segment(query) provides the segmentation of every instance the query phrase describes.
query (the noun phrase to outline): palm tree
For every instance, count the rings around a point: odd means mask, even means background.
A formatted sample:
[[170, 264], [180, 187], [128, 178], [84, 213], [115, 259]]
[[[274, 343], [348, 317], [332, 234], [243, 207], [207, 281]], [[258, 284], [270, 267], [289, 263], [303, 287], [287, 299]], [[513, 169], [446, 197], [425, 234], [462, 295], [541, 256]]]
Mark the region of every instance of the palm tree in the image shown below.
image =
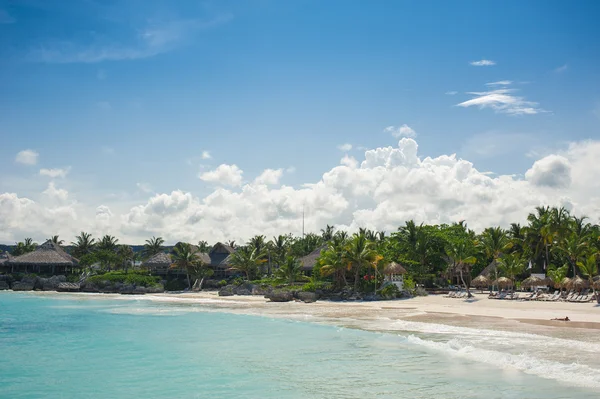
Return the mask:
[[150, 239], [145, 241], [143, 253], [146, 258], [149, 258], [163, 251], [164, 238], [160, 237], [154, 237], [154, 236]]
[[246, 275], [246, 279], [250, 281], [253, 276], [255, 275], [259, 268], [265, 261], [259, 254], [257, 254], [256, 248], [249, 246], [244, 246], [236, 251], [231, 255], [230, 264], [232, 269], [242, 272]]
[[64, 241], [64, 240], [59, 239], [59, 235], [53, 235], [49, 240], [53, 242], [55, 244], [60, 246], [63, 245]]
[[201, 240], [198, 243], [199, 252], [206, 253], [210, 252], [211, 248], [212, 248], [208, 243], [207, 241]]
[[273, 258], [278, 269], [286, 260], [286, 258], [289, 251], [289, 237], [285, 235], [280, 235], [273, 238], [270, 243], [270, 247], [272, 248], [273, 254]]
[[80, 235], [75, 237], [77, 241], [70, 243], [73, 247], [73, 254], [77, 259], [85, 255], [89, 254], [94, 250], [95, 240], [90, 233], [81, 232]]
[[567, 275], [569, 267], [567, 263], [561, 267], [557, 268], [552, 266], [549, 266], [547, 272], [547, 276], [553, 281], [554, 285], [555, 288], [559, 288], [561, 283], [563, 280]]
[[334, 229], [336, 228], [332, 225], [329, 225], [327, 224], [325, 229], [321, 229], [321, 234], [323, 241], [328, 242], [326, 241], [330, 241], [333, 238], [334, 234]]
[[352, 265], [345, 259], [345, 252], [347, 244], [347, 238], [342, 235], [343, 234], [336, 234], [328, 244], [328, 248], [322, 251], [318, 259], [318, 264], [320, 267], [320, 274], [325, 277], [333, 274], [336, 287], [341, 288], [347, 285], [346, 272]]
[[516, 276], [522, 273], [525, 269], [525, 263], [521, 257], [516, 254], [507, 254], [499, 259], [499, 267], [502, 272], [509, 278], [514, 282]]
[[468, 246], [466, 242], [462, 241], [458, 243], [449, 245], [446, 249], [446, 253], [451, 261], [451, 268], [454, 273], [458, 272], [461, 281], [467, 292], [467, 297], [471, 299], [472, 295], [470, 292], [469, 286], [464, 279], [464, 274], [470, 275], [470, 267], [478, 261], [471, 253], [472, 249]]
[[597, 262], [598, 254], [593, 253], [586, 257], [584, 262], [577, 262], [580, 270], [584, 276], [587, 276], [590, 286], [593, 290], [596, 297], [598, 303], [600, 304], [600, 298], [598, 298], [598, 294], [595, 289], [594, 284], [593, 277], [598, 274], [598, 267]]
[[503, 253], [510, 247], [510, 242], [507, 234], [501, 227], [494, 227], [485, 229], [481, 236], [481, 240], [477, 243], [488, 259], [492, 257], [495, 267], [494, 266], [495, 273], [495, 281], [498, 277], [498, 260]]
[[108, 235], [105, 235], [100, 239], [96, 245], [98, 250], [115, 251], [116, 251], [117, 247], [118, 241], [115, 237], [107, 234]]
[[302, 274], [301, 265], [298, 259], [291, 256], [287, 256], [285, 261], [278, 269], [276, 273], [276, 277], [290, 285], [294, 283], [300, 276]]
[[126, 274], [128, 271], [129, 266], [133, 264], [134, 258], [134, 254], [133, 250], [130, 246], [126, 245], [119, 245], [117, 253], [121, 261], [122, 266], [125, 271]]
[[33, 242], [32, 238], [25, 238], [23, 242], [18, 242], [12, 252], [12, 256], [17, 256], [25, 254], [34, 251], [37, 247], [37, 243]]
[[185, 270], [188, 284], [188, 288], [191, 289], [190, 272], [200, 260], [197, 254], [189, 243], [185, 243], [181, 242], [173, 248], [173, 252], [172, 259], [173, 263], [170, 268], [177, 268]]
[[376, 259], [377, 253], [372, 249], [373, 244], [367, 238], [365, 234], [354, 234], [348, 245], [344, 254], [344, 259], [354, 267], [354, 290], [357, 292], [360, 272], [363, 268], [373, 263]]
[[225, 245], [226, 245], [234, 249], [236, 248], [236, 241], [234, 240], [230, 240], [225, 243]]
[[573, 270], [573, 276], [577, 275], [576, 268], [579, 264], [581, 259], [584, 258], [588, 251], [589, 245], [587, 237], [578, 235], [573, 232], [562, 239], [558, 245], [557, 248], [560, 252], [564, 253], [570, 264]]

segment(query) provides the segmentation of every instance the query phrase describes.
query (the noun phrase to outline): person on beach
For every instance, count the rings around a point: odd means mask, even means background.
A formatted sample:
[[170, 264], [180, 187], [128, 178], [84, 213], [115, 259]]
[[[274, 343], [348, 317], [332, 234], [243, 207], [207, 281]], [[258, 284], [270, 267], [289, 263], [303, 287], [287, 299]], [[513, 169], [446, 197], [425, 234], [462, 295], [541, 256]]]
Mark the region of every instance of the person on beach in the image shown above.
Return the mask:
[[551, 320], [564, 321], [570, 321], [570, 319], [568, 317], [568, 316], [564, 318], [555, 318]]

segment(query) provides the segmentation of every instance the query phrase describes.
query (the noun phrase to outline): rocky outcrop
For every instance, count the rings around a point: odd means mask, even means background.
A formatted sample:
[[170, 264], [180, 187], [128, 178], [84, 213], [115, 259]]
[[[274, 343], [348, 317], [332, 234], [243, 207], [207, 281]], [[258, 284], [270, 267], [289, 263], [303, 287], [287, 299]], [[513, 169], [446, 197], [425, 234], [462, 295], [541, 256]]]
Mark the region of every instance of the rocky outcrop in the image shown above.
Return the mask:
[[272, 286], [264, 285], [253, 285], [251, 292], [251, 295], [257, 295], [264, 296], [269, 294], [273, 292], [273, 288]]
[[289, 291], [275, 290], [274, 291], [264, 296], [267, 298], [272, 302], [288, 302], [293, 300], [294, 298], [293, 294]]
[[81, 287], [81, 292], [102, 293], [115, 293], [133, 295], [139, 295], [149, 293], [159, 293], [164, 292], [164, 286], [160, 284], [150, 287], [137, 286], [132, 284], [126, 284], [118, 282], [116, 283], [111, 283], [108, 281], [103, 281], [96, 284], [88, 282], [83, 283]]
[[10, 287], [7, 281], [1, 280], [0, 281], [0, 290], [6, 290], [10, 289]]
[[310, 303], [315, 302], [318, 300], [318, 296], [316, 293], [312, 292], [305, 292], [301, 291], [296, 293], [296, 298], [305, 303]]
[[252, 291], [254, 287], [255, 286], [251, 283], [246, 282], [234, 288], [234, 293], [237, 295], [252, 295]]
[[228, 285], [224, 287], [223, 287], [218, 291], [218, 295], [221, 296], [231, 296], [235, 295], [234, 288], [236, 288], [232, 285]]
[[58, 285], [57, 290], [59, 292], [76, 292], [80, 291], [80, 283], [75, 283], [63, 282]]
[[30, 291], [34, 289], [35, 283], [34, 281], [16, 281], [18, 282], [13, 282], [12, 286], [12, 290], [15, 291]]
[[62, 275], [57, 275], [59, 276], [54, 276], [47, 278], [40, 277], [36, 277], [35, 281], [34, 288], [38, 290], [49, 291], [57, 291], [60, 283], [66, 282], [66, 276]]

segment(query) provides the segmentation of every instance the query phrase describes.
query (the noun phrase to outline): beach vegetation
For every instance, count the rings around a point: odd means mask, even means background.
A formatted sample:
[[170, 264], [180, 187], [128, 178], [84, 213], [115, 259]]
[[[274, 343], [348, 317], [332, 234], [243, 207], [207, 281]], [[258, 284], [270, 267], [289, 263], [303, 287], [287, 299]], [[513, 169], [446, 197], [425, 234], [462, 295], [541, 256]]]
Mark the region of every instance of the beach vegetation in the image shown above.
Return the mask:
[[111, 271], [105, 273], [92, 276], [87, 279], [86, 282], [92, 284], [103, 287], [117, 283], [146, 287], [153, 287], [158, 285], [160, 281], [160, 278], [156, 276], [152, 276], [136, 271], [122, 272], [124, 271]]

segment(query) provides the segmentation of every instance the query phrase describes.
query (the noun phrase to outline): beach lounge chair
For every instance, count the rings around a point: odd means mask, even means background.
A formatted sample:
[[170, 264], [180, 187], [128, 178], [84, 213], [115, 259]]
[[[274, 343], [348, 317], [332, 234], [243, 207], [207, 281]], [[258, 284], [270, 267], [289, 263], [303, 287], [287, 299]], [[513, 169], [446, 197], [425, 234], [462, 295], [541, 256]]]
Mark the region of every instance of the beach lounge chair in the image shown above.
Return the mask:
[[552, 301], [552, 302], [560, 300], [561, 294], [562, 293], [558, 292], [556, 293], [555, 293], [546, 299], [548, 301]]
[[570, 302], [579, 302], [579, 299], [583, 296], [581, 295], [577, 294], [568, 301]]
[[537, 294], [539, 293], [535, 292], [532, 292], [531, 294], [521, 299], [527, 301], [531, 300], [535, 300], [538, 295]]
[[579, 298], [578, 302], [580, 302], [584, 303], [589, 301], [590, 300], [588, 295], [583, 295]]
[[507, 292], [501, 292], [497, 297], [497, 299], [505, 299], [507, 295]]

